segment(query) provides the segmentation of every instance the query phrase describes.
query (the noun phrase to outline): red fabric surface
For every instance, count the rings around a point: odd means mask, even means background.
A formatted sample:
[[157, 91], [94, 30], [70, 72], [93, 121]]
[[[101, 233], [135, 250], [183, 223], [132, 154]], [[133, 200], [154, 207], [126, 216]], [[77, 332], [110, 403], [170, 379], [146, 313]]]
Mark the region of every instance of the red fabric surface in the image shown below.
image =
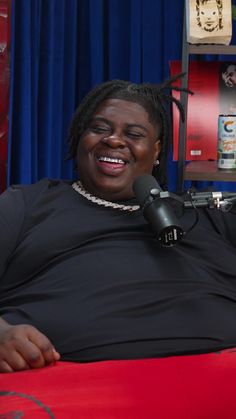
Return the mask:
[[10, 18], [11, 0], [0, 0], [0, 194], [6, 187], [7, 158], [8, 138], [8, 121], [9, 99], [10, 71], [9, 51], [10, 45]]
[[66, 419], [70, 418], [97, 419], [136, 419], [147, 418], [170, 419], [204, 419], [217, 418], [236, 419], [236, 409], [235, 385], [236, 377], [236, 350], [228, 350], [220, 353], [202, 355], [171, 357], [160, 359], [156, 359], [125, 361], [109, 361], [84, 364], [64, 362], [59, 362], [55, 365], [41, 369], [0, 375], [0, 418], [14, 419], [19, 417], [39, 419], [46, 418]]

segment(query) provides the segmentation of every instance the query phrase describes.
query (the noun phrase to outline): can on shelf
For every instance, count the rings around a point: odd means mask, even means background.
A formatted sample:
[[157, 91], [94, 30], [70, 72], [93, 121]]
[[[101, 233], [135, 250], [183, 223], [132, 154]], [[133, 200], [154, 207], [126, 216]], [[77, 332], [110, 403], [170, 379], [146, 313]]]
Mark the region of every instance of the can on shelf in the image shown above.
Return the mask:
[[236, 169], [236, 115], [219, 115], [218, 122], [218, 168], [223, 169]]

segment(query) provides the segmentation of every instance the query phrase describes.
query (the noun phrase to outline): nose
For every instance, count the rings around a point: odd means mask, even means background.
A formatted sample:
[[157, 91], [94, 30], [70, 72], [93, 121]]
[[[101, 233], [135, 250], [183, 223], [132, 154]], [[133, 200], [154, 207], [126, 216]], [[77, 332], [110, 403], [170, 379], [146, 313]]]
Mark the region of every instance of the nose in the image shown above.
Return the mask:
[[109, 146], [113, 148], [124, 147], [125, 147], [126, 144], [124, 138], [123, 140], [122, 135], [118, 134], [112, 134], [103, 138], [103, 142], [104, 142]]

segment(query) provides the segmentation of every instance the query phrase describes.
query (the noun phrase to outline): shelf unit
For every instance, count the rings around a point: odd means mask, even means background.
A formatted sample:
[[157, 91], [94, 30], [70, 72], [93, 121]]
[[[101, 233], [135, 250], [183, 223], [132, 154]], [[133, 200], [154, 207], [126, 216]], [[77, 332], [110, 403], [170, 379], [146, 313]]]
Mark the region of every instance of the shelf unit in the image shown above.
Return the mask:
[[[236, 170], [223, 170], [217, 168], [217, 162], [213, 161], [192, 161], [186, 164], [185, 158], [186, 152], [186, 141], [187, 117], [183, 123], [180, 119], [179, 130], [178, 161], [178, 179], [177, 188], [180, 193], [184, 191], [184, 180], [198, 181], [200, 180], [215, 181], [236, 181]], [[181, 87], [187, 88], [188, 84], [189, 63], [190, 55], [196, 54], [225, 55], [236, 55], [236, 45], [227, 45], [229, 46], [221, 45], [195, 45], [187, 43], [186, 26], [186, 22], [185, 11], [184, 14], [183, 34], [182, 55], [182, 72], [186, 74], [181, 81]], [[180, 96], [180, 100], [183, 106], [186, 115], [187, 115], [188, 97], [186, 93], [181, 92]]]

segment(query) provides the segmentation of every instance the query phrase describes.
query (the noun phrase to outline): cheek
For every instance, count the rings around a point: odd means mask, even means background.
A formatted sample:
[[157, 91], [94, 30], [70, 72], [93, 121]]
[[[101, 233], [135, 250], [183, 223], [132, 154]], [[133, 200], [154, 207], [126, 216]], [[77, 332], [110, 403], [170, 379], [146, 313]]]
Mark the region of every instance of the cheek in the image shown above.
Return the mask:
[[92, 132], [86, 132], [81, 138], [78, 146], [78, 150], [79, 152], [81, 148], [81, 151], [86, 153], [91, 151], [100, 141], [100, 137], [96, 134]]
[[82, 137], [78, 146], [78, 153], [83, 153], [81, 154], [87, 153], [90, 147], [90, 143], [89, 138], [88, 140], [86, 136], [84, 137]]
[[154, 163], [155, 157], [157, 153], [156, 150], [157, 149], [153, 146], [154, 147], [149, 147], [141, 148], [138, 150], [136, 155], [138, 156], [137, 161], [143, 166], [152, 167]]
[[78, 146], [77, 151], [77, 164], [78, 168], [80, 168], [87, 164], [87, 160], [89, 153], [89, 149], [87, 141], [84, 140], [86, 139], [81, 139]]

